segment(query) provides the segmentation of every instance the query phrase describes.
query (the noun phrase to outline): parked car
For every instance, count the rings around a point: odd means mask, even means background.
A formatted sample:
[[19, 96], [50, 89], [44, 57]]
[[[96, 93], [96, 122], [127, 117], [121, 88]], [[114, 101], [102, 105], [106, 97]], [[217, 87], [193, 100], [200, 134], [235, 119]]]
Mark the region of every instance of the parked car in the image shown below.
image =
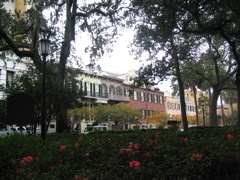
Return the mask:
[[7, 136], [14, 133], [10, 126], [6, 125], [0, 125], [0, 136]]
[[84, 129], [83, 134], [87, 134], [99, 131], [107, 131], [107, 127], [105, 126], [101, 126], [97, 125], [99, 126], [89, 126]]

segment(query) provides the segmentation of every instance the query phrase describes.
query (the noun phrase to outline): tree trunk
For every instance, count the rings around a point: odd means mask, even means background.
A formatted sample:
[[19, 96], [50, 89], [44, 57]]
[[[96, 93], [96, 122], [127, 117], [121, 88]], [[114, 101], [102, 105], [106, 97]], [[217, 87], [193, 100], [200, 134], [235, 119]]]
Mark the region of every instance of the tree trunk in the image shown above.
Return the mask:
[[238, 64], [237, 74], [236, 72], [236, 77], [237, 91], [237, 98], [238, 96], [237, 101], [237, 111], [238, 115], [237, 124], [237, 128], [240, 129], [240, 109], [239, 111], [240, 105], [240, 68]]
[[223, 106], [222, 95], [220, 93], [220, 101], [221, 105], [222, 117], [222, 124], [224, 127], [225, 118], [224, 107]]
[[71, 42], [71, 28], [72, 28], [71, 24], [72, 14], [71, 10], [72, 4], [70, 1], [67, 1], [66, 14], [66, 20], [65, 31], [64, 40], [62, 43], [61, 51], [60, 54], [59, 69], [57, 81], [58, 86], [59, 98], [60, 98], [59, 109], [58, 113], [56, 117], [56, 123], [57, 121], [56, 128], [56, 132], [58, 133], [62, 133], [65, 131], [69, 131], [68, 124], [67, 113], [67, 109], [65, 105], [65, 100], [64, 91], [65, 87], [64, 86], [65, 74], [67, 59], [68, 58], [70, 54]]
[[196, 119], [197, 123], [196, 121], [198, 127], [199, 123], [199, 119], [198, 112], [198, 108], [197, 95], [197, 91], [195, 86], [193, 86], [192, 89], [193, 89], [194, 97], [194, 101], [196, 109]]
[[185, 98], [184, 87], [181, 75], [179, 61], [178, 55], [177, 53], [177, 49], [174, 43], [173, 36], [171, 36], [170, 42], [173, 50], [172, 53], [173, 53], [172, 56], [174, 60], [176, 75], [178, 83], [179, 89], [180, 98], [181, 110], [181, 114], [183, 127], [184, 131], [187, 131], [188, 129], [188, 124], [186, 112], [186, 107]]
[[217, 101], [220, 94], [220, 91], [216, 88], [218, 87], [213, 87], [213, 90], [210, 101], [210, 108], [209, 121], [209, 125], [212, 126], [217, 126]]

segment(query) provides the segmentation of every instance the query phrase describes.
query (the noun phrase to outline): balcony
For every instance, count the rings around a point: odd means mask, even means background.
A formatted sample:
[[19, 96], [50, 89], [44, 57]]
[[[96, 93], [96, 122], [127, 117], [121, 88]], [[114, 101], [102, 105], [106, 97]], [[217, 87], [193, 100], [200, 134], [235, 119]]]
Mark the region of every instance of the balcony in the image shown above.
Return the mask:
[[112, 94], [108, 94], [108, 98], [111, 100], [125, 101], [130, 101], [130, 97], [129, 96], [117, 95]]
[[130, 97], [129, 96], [117, 95], [107, 93], [93, 92], [88, 91], [86, 92], [85, 93], [85, 97], [88, 98], [105, 98], [109, 100], [122, 101], [129, 101], [130, 99]]

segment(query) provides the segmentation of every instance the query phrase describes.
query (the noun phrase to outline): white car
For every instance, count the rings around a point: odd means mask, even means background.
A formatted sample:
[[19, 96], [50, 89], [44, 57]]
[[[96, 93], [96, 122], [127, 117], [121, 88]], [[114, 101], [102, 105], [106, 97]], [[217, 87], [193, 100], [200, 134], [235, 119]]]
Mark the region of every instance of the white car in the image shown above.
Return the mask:
[[3, 136], [7, 136], [14, 133], [10, 126], [5, 125], [1, 125], [0, 128], [0, 137]]
[[103, 131], [107, 131], [107, 127], [105, 126], [89, 126], [85, 128], [83, 132], [83, 134], [94, 133], [92, 132]]

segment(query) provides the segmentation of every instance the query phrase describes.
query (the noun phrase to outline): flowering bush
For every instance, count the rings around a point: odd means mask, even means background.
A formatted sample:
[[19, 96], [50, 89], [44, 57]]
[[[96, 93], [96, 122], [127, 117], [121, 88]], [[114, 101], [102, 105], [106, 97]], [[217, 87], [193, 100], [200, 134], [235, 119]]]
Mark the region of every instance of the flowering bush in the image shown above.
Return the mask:
[[239, 153], [240, 149], [239, 132], [222, 129], [194, 129], [187, 133], [166, 130], [132, 131], [120, 133], [100, 133], [88, 135], [68, 134], [59, 135], [55, 134], [48, 135], [46, 142], [43, 142], [39, 136], [31, 136], [15, 135], [0, 139], [0, 179], [85, 179], [153, 179], [226, 179], [235, 179], [240, 176], [240, 158]]

